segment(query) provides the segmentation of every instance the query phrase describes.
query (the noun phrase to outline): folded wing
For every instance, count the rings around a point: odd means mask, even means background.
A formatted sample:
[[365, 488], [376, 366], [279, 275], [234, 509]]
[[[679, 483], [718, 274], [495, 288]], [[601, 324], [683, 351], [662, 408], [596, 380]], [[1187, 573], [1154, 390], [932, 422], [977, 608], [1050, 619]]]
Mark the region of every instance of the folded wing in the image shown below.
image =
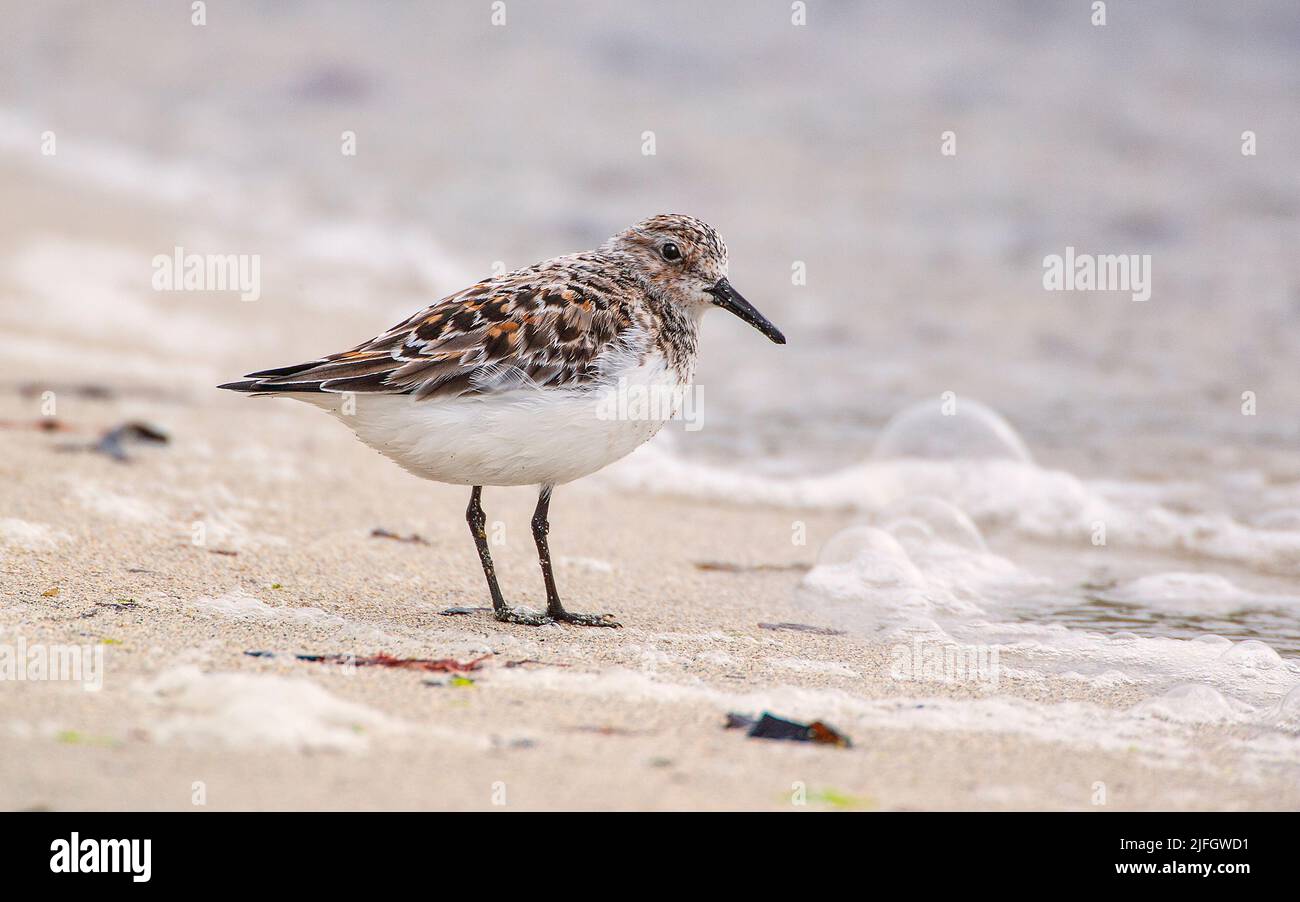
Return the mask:
[[253, 393], [310, 392], [344, 392], [410, 394], [418, 398], [436, 398], [493, 392], [528, 386], [580, 386], [600, 379], [610, 358], [637, 353], [641, 330], [631, 317], [630, 306], [616, 300], [617, 286], [581, 278], [585, 266], [533, 269], [481, 282], [425, 309], [386, 332], [350, 350], [302, 364], [250, 373], [245, 380], [224, 384], [220, 388]]

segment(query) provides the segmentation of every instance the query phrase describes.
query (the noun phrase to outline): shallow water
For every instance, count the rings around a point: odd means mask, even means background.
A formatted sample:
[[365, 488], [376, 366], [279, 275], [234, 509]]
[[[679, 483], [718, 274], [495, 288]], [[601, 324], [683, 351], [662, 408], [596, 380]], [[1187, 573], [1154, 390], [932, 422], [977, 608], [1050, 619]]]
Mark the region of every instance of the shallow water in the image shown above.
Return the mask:
[[1140, 636], [1194, 639], [1208, 635], [1219, 635], [1236, 641], [1251, 639], [1262, 640], [1286, 657], [1300, 657], [1300, 633], [1295, 609], [1249, 610], [1220, 615], [1162, 611], [1136, 603], [1122, 603], [1091, 596], [1075, 600], [1046, 597], [1030, 603], [1020, 614], [1025, 620], [1059, 623], [1072, 628], [1110, 632], [1128, 631]]

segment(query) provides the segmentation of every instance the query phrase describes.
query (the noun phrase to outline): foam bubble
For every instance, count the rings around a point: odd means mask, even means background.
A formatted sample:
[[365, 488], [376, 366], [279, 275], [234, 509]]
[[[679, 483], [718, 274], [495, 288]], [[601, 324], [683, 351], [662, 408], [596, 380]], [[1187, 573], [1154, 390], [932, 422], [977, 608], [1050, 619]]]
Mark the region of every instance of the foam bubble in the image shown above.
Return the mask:
[[1300, 683], [1280, 700], [1277, 707], [1273, 713], [1274, 719], [1287, 728], [1300, 730]]
[[1224, 651], [1221, 657], [1222, 661], [1255, 668], [1270, 668], [1282, 665], [1281, 656], [1272, 648], [1261, 641], [1252, 639], [1236, 643]]
[[1186, 723], [1208, 723], [1241, 719], [1252, 710], [1249, 705], [1226, 696], [1212, 686], [1198, 683], [1185, 683], [1173, 687], [1161, 695], [1141, 702], [1132, 709], [1135, 714]]
[[950, 405], [931, 401], [915, 404], [898, 413], [887, 423], [877, 441], [873, 453], [876, 458], [986, 459], [1007, 459], [1030, 463], [1031, 456], [1022, 439], [1004, 418], [987, 406], [977, 401], [963, 398], [953, 400]]
[[986, 551], [987, 547], [979, 529], [966, 513], [951, 503], [931, 495], [902, 497], [884, 508], [876, 518], [885, 529], [905, 544], [923, 543], [928, 544], [937, 540], [978, 552]]
[[1218, 574], [1204, 573], [1172, 572], [1148, 575], [1122, 585], [1099, 595], [1107, 600], [1175, 610], [1202, 613], [1229, 614], [1238, 611], [1293, 607], [1300, 604], [1300, 599], [1255, 593], [1242, 588]]
[[[627, 488], [733, 502], [834, 510], [850, 507], [879, 513], [903, 498], [925, 495], [939, 498], [955, 506], [982, 528], [999, 527], [1033, 539], [1076, 542], [1095, 542], [1098, 525], [1103, 523], [1112, 540], [1128, 547], [1233, 562], [1267, 573], [1300, 574], [1300, 532], [1249, 526], [1225, 512], [1188, 512], [1187, 499], [1160, 483], [1085, 481], [1065, 471], [1044, 469], [1027, 460], [1014, 459], [930, 459], [892, 457], [921, 442], [902, 441], [892, 426], [880, 440], [873, 459], [837, 471], [800, 476], [768, 474], [682, 459], [673, 453], [667, 432], [602, 473], [604, 479]], [[1279, 601], [1244, 593], [1250, 607], [1276, 606]], [[923, 526], [899, 526], [898, 536], [925, 530]], [[932, 412], [927, 415], [943, 424], [956, 419]], [[900, 430], [906, 411], [894, 420]]]
[[[838, 532], [822, 547], [816, 566], [805, 576], [796, 602], [814, 618], [842, 628], [872, 630], [887, 628], [933, 631], [987, 617], [991, 606], [1028, 588], [1041, 586], [1042, 581], [1025, 573], [1008, 560], [983, 550], [981, 536], [957, 509], [931, 498], [911, 509], [925, 513], [928, 519], [909, 517], [890, 521], [904, 539], [876, 526], [857, 525]], [[934, 522], [957, 543], [936, 536], [929, 522]]]
[[910, 559], [907, 551], [895, 537], [886, 531], [870, 526], [854, 526], [836, 533], [821, 549], [816, 568], [810, 572], [811, 582], [837, 596], [867, 597], [872, 589], [907, 587], [920, 588], [926, 580]]

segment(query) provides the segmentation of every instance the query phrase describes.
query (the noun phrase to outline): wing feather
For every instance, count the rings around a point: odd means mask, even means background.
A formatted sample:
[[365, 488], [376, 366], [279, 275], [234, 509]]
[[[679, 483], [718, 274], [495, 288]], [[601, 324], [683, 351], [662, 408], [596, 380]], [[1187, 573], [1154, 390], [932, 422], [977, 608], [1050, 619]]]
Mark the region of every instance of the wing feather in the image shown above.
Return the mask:
[[479, 283], [433, 304], [384, 333], [352, 349], [303, 364], [260, 371], [221, 387], [250, 392], [354, 392], [410, 394], [419, 399], [499, 392], [530, 386], [582, 386], [602, 378], [602, 361], [643, 354], [646, 334], [625, 294], [629, 284], [609, 275], [609, 268], [591, 255], [572, 255]]

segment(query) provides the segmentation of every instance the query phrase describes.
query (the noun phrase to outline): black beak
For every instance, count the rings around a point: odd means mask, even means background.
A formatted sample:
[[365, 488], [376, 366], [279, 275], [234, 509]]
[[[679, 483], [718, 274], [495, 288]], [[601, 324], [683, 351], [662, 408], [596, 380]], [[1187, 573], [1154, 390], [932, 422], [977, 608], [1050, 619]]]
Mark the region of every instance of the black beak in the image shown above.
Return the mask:
[[705, 290], [714, 298], [714, 304], [731, 312], [747, 323], [753, 326], [775, 343], [785, 344], [786, 340], [783, 334], [750, 303], [732, 287], [726, 278], [722, 278], [713, 286]]

